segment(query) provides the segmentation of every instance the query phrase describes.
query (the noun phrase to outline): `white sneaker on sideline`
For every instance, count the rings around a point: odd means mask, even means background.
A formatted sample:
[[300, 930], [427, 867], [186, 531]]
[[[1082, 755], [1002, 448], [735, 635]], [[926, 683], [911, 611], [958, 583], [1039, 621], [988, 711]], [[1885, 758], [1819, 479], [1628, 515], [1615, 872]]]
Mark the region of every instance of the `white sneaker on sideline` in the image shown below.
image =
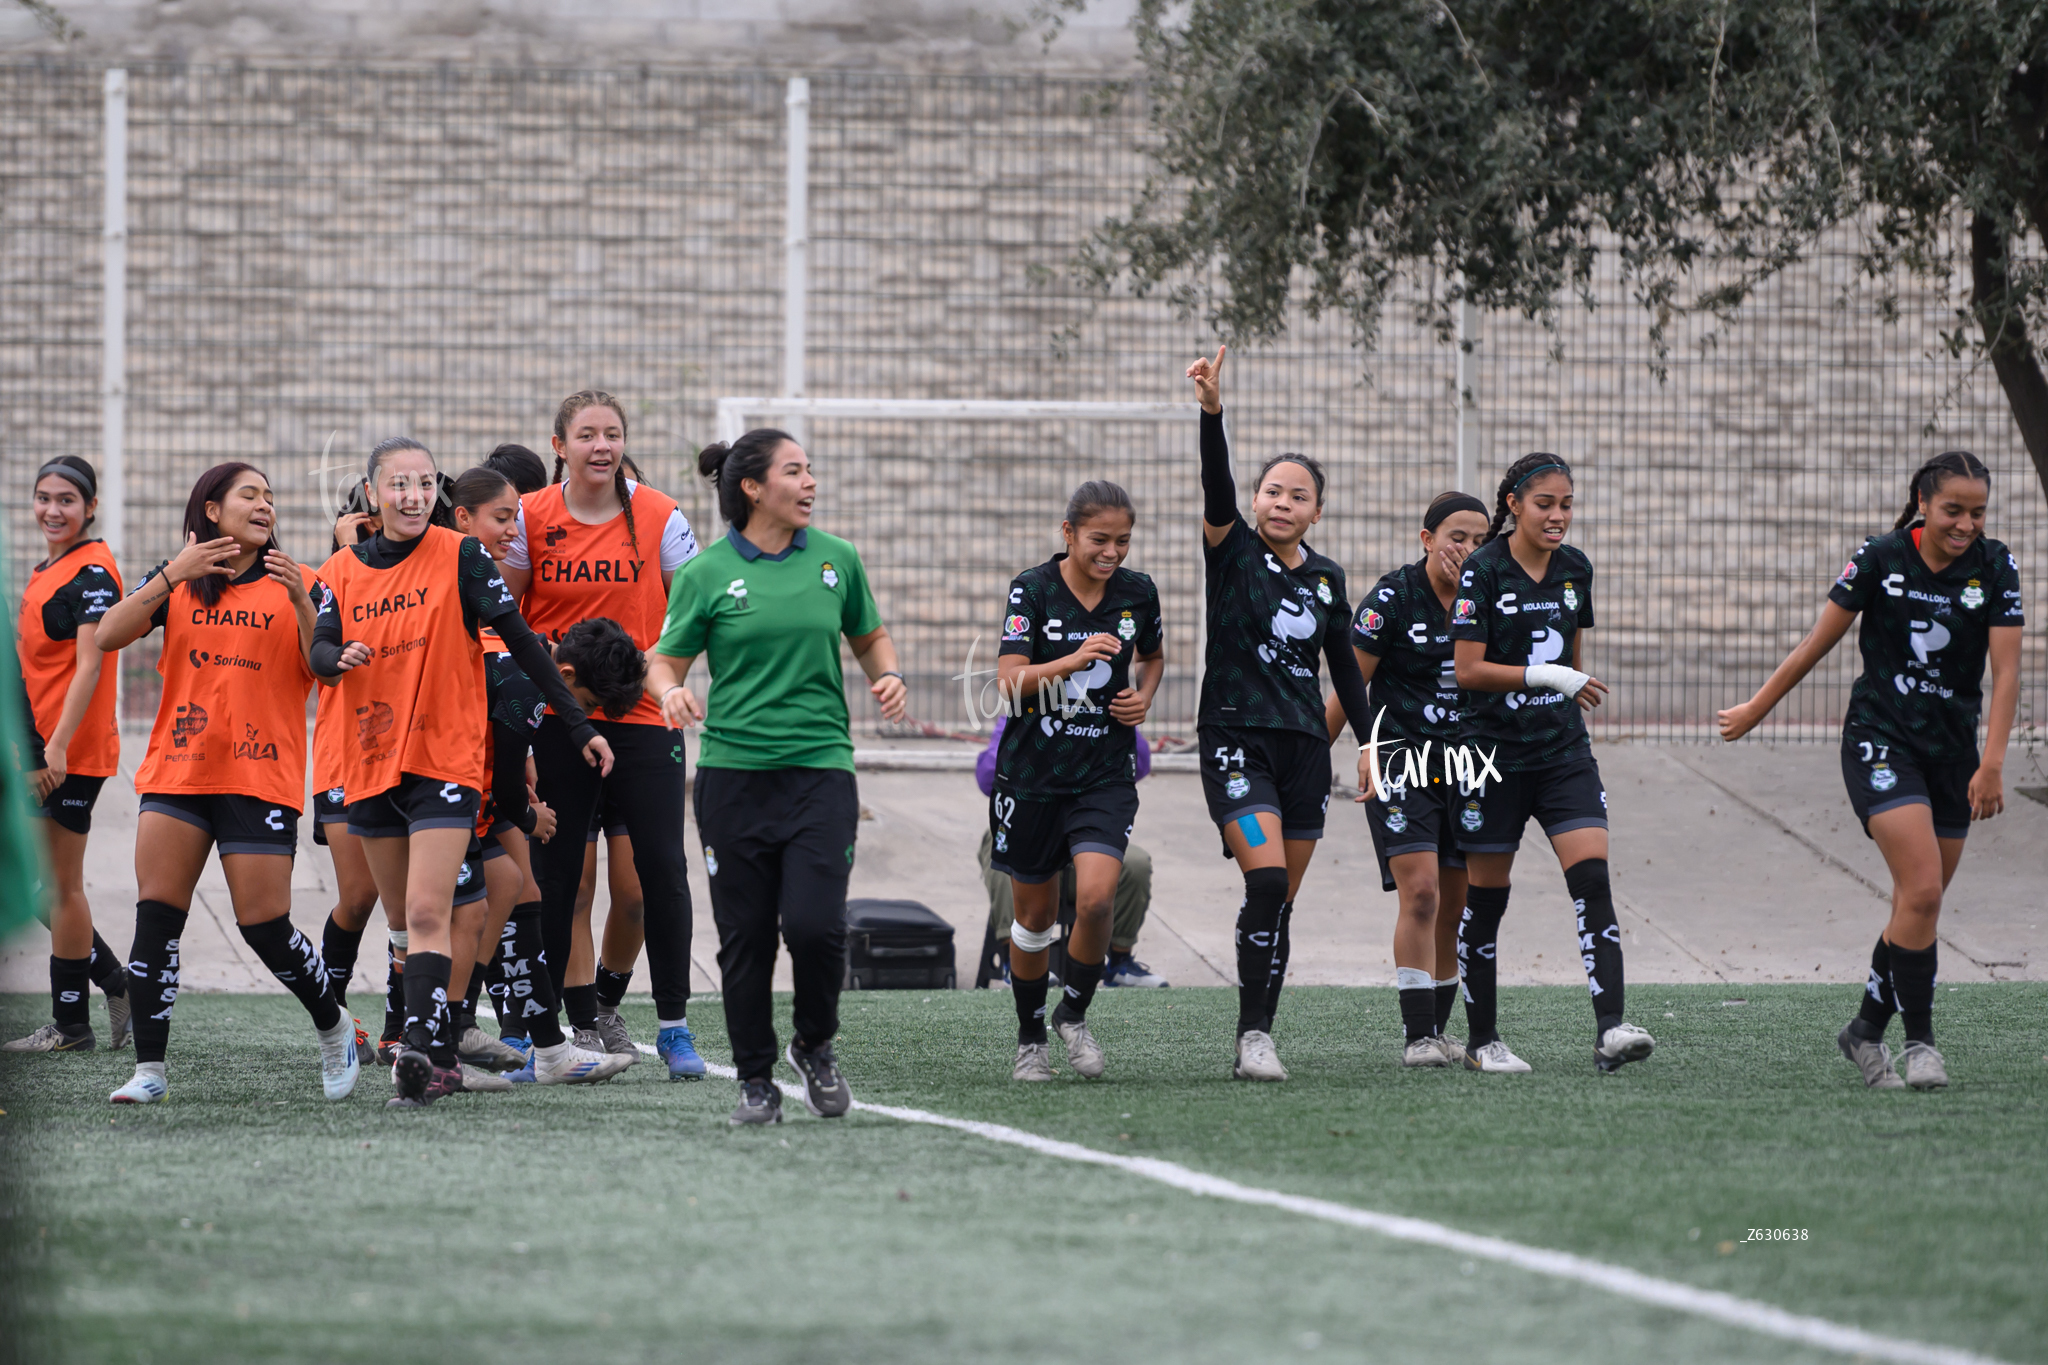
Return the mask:
[[1233, 1067], [1233, 1078], [1245, 1080], [1278, 1082], [1288, 1080], [1288, 1073], [1278, 1058], [1273, 1040], [1267, 1032], [1251, 1029], [1238, 1037], [1236, 1056]]
[[1497, 1039], [1478, 1048], [1466, 1050], [1465, 1065], [1470, 1069], [1488, 1073], [1518, 1074], [1532, 1072], [1531, 1066], [1510, 1051], [1503, 1041]]

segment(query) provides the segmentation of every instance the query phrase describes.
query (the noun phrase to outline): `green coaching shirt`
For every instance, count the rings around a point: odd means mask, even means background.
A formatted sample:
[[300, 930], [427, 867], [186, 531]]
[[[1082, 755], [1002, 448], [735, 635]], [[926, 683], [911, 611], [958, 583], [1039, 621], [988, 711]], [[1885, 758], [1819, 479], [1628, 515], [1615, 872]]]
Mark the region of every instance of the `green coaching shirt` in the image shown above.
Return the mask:
[[780, 554], [766, 555], [734, 529], [681, 567], [672, 580], [666, 621], [655, 652], [674, 657], [704, 656], [712, 676], [698, 766], [733, 769], [854, 768], [839, 641], [873, 632], [882, 623], [856, 549], [843, 539], [809, 528], [797, 530], [790, 546]]

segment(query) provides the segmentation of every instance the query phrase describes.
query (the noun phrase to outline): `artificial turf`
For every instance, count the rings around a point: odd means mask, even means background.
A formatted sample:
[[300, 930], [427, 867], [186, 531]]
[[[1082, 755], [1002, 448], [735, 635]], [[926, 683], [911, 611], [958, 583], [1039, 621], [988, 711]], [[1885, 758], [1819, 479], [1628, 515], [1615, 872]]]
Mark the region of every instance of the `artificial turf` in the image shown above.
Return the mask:
[[[69, 1362], [810, 1361], [1343, 1360], [1576, 1361], [1832, 1359], [1781, 1342], [1524, 1273], [1274, 1211], [1198, 1199], [1132, 1177], [869, 1114], [735, 1132], [731, 1082], [671, 1086], [651, 1059], [608, 1086], [455, 1097], [422, 1114], [385, 1113], [388, 1083], [371, 1071], [348, 1103], [321, 1102], [309, 1025], [291, 998], [188, 995], [177, 1005], [169, 1101], [143, 1110], [107, 1106], [133, 1054], [8, 1057], [0, 1069], [5, 1338], [21, 1360]], [[1014, 1015], [1000, 992], [849, 994], [838, 1052], [859, 1098], [998, 1122], [1109, 1151], [1163, 1157], [1209, 1173], [1565, 1250], [1866, 1328], [2020, 1361], [2048, 1361], [2048, 1161], [2048, 986], [2008, 984], [1943, 989], [1936, 1021], [1954, 1084], [1946, 1093], [1867, 1092], [1832, 1044], [1854, 988], [1634, 986], [1630, 1014], [1658, 1035], [1657, 1055], [1612, 1077], [1594, 1074], [1584, 992], [1548, 987], [1504, 991], [1502, 1032], [1537, 1071], [1521, 1078], [1401, 1070], [1391, 990], [1290, 990], [1275, 1032], [1292, 1081], [1254, 1087], [1227, 1080], [1234, 994], [1219, 990], [1105, 991], [1090, 1017], [1111, 1058], [1109, 1079], [1028, 1087], [1007, 1080]], [[726, 1055], [716, 1000], [700, 1000], [692, 1019], [707, 1057]], [[46, 1001], [0, 997], [7, 1037], [37, 1024]], [[1804, 1241], [1750, 1243], [1749, 1228], [1804, 1229]], [[652, 1009], [627, 1005], [627, 1022], [651, 1037]]]

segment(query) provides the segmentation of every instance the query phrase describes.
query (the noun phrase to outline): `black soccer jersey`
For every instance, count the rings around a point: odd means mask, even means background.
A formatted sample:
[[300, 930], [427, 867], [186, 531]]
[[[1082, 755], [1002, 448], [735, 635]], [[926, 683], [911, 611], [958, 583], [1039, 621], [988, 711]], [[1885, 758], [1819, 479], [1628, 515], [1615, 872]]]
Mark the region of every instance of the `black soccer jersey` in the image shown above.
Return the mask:
[[1917, 530], [1901, 530], [1866, 539], [1827, 594], [1838, 606], [1863, 614], [1858, 636], [1863, 669], [1853, 685], [1846, 720], [1848, 727], [1873, 731], [1933, 762], [1974, 758], [1990, 627], [2024, 625], [2017, 560], [2004, 544], [1982, 537], [1942, 573], [1934, 574], [1918, 551]]
[[1162, 647], [1162, 616], [1157, 588], [1148, 576], [1121, 567], [1112, 575], [1096, 608], [1090, 612], [1077, 601], [1062, 577], [1062, 553], [1012, 579], [999, 654], [1023, 656], [1028, 664], [1043, 664], [1071, 655], [1090, 636], [1107, 632], [1125, 643], [1113, 659], [1100, 659], [1041, 693], [1030, 690], [1020, 697], [1003, 734], [998, 757], [998, 778], [1013, 792], [1035, 796], [1074, 794], [1117, 783], [1135, 782], [1135, 730], [1109, 717], [1107, 701], [1130, 685], [1131, 664], [1138, 656], [1156, 654]]
[[539, 688], [520, 668], [509, 653], [494, 650], [485, 654], [485, 672], [490, 721], [511, 730], [528, 735], [540, 725], [547, 711], [546, 702]]
[[1366, 726], [1368, 735], [1376, 722], [1381, 741], [1455, 743], [1463, 702], [1456, 680], [1449, 617], [1429, 580], [1426, 560], [1402, 566], [1384, 576], [1364, 598], [1353, 619], [1352, 643], [1378, 660], [1369, 686], [1373, 713]]
[[1300, 566], [1287, 569], [1240, 514], [1219, 544], [1205, 547], [1208, 635], [1198, 717], [1201, 725], [1297, 730], [1328, 739], [1318, 663], [1325, 648], [1347, 649], [1350, 614], [1342, 568], [1302, 541]]
[[[1585, 554], [1566, 544], [1553, 552], [1543, 581], [1532, 580], [1510, 553], [1508, 536], [1488, 541], [1466, 559], [1450, 629], [1453, 640], [1483, 641], [1486, 661], [1518, 667], [1547, 663], [1572, 664], [1578, 631], [1593, 627], [1592, 567]], [[1493, 765], [1503, 773], [1545, 768], [1590, 748], [1590, 738], [1576, 700], [1552, 689], [1500, 692], [1466, 690], [1459, 738], [1498, 750]]]

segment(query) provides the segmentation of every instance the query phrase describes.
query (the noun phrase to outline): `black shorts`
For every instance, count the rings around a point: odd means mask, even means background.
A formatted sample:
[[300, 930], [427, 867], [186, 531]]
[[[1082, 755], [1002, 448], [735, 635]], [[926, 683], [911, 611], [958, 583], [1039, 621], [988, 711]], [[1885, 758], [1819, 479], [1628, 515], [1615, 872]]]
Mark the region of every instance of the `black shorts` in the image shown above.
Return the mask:
[[458, 872], [454, 894], [451, 902], [453, 906], [467, 905], [484, 899], [487, 893], [484, 869], [485, 858], [483, 846], [473, 835], [468, 853]]
[[1388, 784], [1388, 801], [1369, 796], [1364, 805], [1385, 891], [1398, 890], [1391, 866], [1392, 857], [1418, 853], [1435, 853], [1439, 867], [1463, 869], [1467, 863], [1456, 842], [1457, 814], [1463, 803], [1460, 786], [1437, 782], [1412, 790], [1404, 784]]
[[990, 800], [991, 868], [1025, 884], [1043, 883], [1058, 877], [1075, 855], [1084, 852], [1105, 854], [1123, 860], [1139, 804], [1135, 783], [1121, 783], [1081, 793], [1043, 797], [1015, 794], [998, 778]]
[[625, 813], [620, 807], [612, 789], [608, 784], [601, 794], [597, 805], [593, 808], [591, 824], [586, 837], [587, 843], [596, 843], [602, 834], [606, 839], [628, 835]]
[[341, 786], [315, 792], [313, 800], [313, 839], [315, 844], [326, 847], [329, 842], [324, 826], [333, 823], [347, 823], [347, 809]]
[[140, 796], [140, 811], [167, 815], [208, 832], [221, 855], [252, 854], [295, 856], [299, 811], [240, 794], [171, 794], [145, 793]]
[[1518, 850], [1525, 825], [1533, 816], [1549, 838], [1582, 828], [1608, 828], [1607, 799], [1596, 762], [1590, 753], [1582, 753], [1545, 768], [1508, 772], [1500, 780], [1488, 780], [1479, 789], [1456, 800], [1457, 844], [1466, 854], [1508, 852]]
[[31, 813], [38, 817], [48, 818], [71, 833], [84, 835], [90, 832], [94, 807], [106, 778], [67, 774], [66, 778], [54, 789], [43, 803], [32, 808]]
[[399, 838], [425, 830], [455, 828], [474, 831], [482, 796], [477, 789], [435, 778], [404, 774], [393, 788], [348, 806], [348, 832], [364, 838]]
[[1261, 813], [1273, 813], [1280, 821], [1283, 840], [1321, 839], [1332, 787], [1329, 741], [1323, 737], [1290, 730], [1202, 725], [1198, 727], [1199, 760], [1204, 793], [1212, 821], [1221, 826]]
[[1979, 757], [1942, 762], [1926, 760], [1908, 749], [1871, 732], [1845, 729], [1841, 749], [1842, 771], [1852, 806], [1867, 835], [1870, 817], [1911, 803], [1930, 806], [1937, 838], [1960, 839], [1968, 837], [1971, 814], [1967, 788], [1979, 765]]

